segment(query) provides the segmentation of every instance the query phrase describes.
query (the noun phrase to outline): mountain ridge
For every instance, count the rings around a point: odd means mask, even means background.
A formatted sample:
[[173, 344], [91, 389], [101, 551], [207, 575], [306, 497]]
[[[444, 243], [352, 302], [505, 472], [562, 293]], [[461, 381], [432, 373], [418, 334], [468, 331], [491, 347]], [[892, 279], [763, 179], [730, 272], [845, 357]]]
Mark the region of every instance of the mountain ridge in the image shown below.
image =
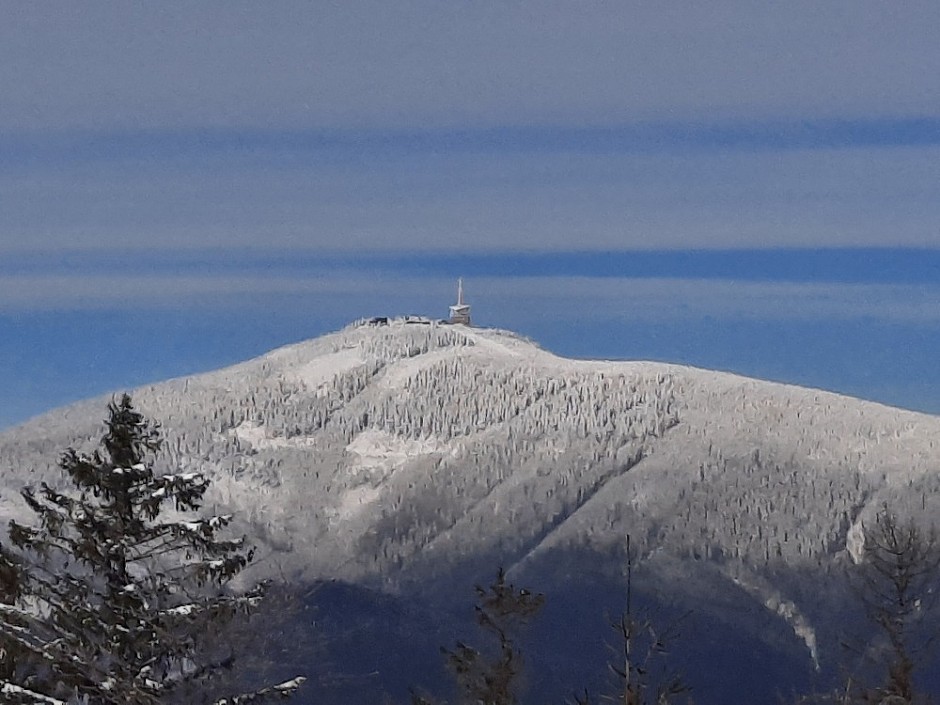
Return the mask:
[[[762, 452], [745, 434], [758, 434], [762, 446], [797, 455], [810, 462], [832, 460], [840, 452], [866, 475], [882, 472], [885, 484], [916, 480], [936, 458], [933, 441], [905, 443], [905, 439], [928, 439], [940, 429], [940, 418], [823, 391], [668, 363], [570, 360], [556, 356], [509, 332], [425, 323], [411, 324], [393, 319], [388, 327], [359, 322], [333, 334], [276, 349], [260, 357], [208, 373], [178, 378], [132, 391], [142, 408], [162, 423], [172, 444], [179, 405], [165, 411], [149, 400], [165, 395], [169, 400], [192, 393], [252, 400], [252, 385], [267, 385], [273, 401], [288, 401], [297, 394], [323, 401], [313, 424], [323, 431], [341, 406], [356, 406], [358, 395], [379, 391], [380, 403], [370, 403], [342, 448], [358, 467], [379, 471], [414, 456], [461, 452], [481, 434], [494, 433], [494, 424], [517, 424], [508, 431], [523, 445], [539, 444], [539, 455], [560, 457], [565, 451], [565, 433], [611, 445], [609, 435], [626, 436], [607, 458], [600, 450], [591, 452], [592, 463], [610, 459], [628, 461], [639, 452], [645, 456], [630, 465], [664, 465], [665, 456], [679, 464], [678, 452], [657, 439], [668, 433], [672, 439], [695, 430], [712, 438], [706, 450], [717, 462], [730, 452]], [[258, 452], [311, 450], [316, 444], [302, 429], [280, 426], [276, 414], [239, 418], [217, 405], [204, 410], [215, 437]], [[55, 434], [54, 421], [85, 417], [93, 409], [96, 417], [103, 416], [103, 397], [62, 408], [0, 433], [0, 447], [11, 437]], [[400, 394], [420, 399], [424, 406], [437, 398], [439, 409], [427, 409], [428, 418], [405, 411], [399, 420], [392, 409]], [[618, 418], [626, 409], [639, 428], [618, 429]], [[499, 391], [508, 385], [511, 391], [496, 401], [485, 396], [487, 384]], [[455, 395], [456, 412], [444, 411], [443, 390]], [[559, 414], [580, 413], [579, 426], [559, 422]], [[844, 436], [842, 444], [825, 443], [818, 434]], [[684, 397], [681, 420], [675, 408], [677, 393]], [[448, 416], [447, 423], [433, 420], [431, 411]], [[0, 461], [0, 473], [10, 476], [10, 468]], [[530, 417], [528, 426], [518, 423], [520, 415]], [[574, 408], [593, 404], [593, 413]], [[544, 382], [531, 390], [533, 376]], [[477, 391], [484, 400], [475, 403], [471, 398]], [[650, 453], [641, 441], [657, 447]], [[704, 480], [705, 469], [699, 468], [699, 481]], [[541, 414], [540, 407], [557, 406]]]
[[[165, 441], [158, 465], [206, 473], [212, 481], [209, 503], [238, 517], [238, 527], [260, 546], [256, 573], [305, 581], [328, 578], [401, 594], [438, 594], [476, 580], [495, 564], [506, 565], [515, 579], [558, 584], [588, 568], [622, 580], [625, 536], [630, 535], [651, 591], [678, 603], [697, 601], [695, 582], [715, 593], [706, 611], [716, 619], [757, 625], [776, 620], [791, 637], [755, 636], [773, 642], [793, 637], [817, 668], [835, 658], [826, 613], [845, 596], [824, 583], [857, 559], [860, 527], [885, 502], [918, 519], [939, 510], [940, 418], [818, 390], [667, 363], [563, 359], [512, 333], [411, 319], [370, 319], [319, 338], [283, 347], [234, 366], [132, 390], [136, 406], [163, 426]], [[104, 398], [65, 407], [0, 434], [0, 519], [19, 516], [14, 492], [26, 483], [58, 480], [54, 461], [65, 447], [92, 448], [99, 437]], [[746, 594], [758, 613], [742, 616], [730, 595]]]

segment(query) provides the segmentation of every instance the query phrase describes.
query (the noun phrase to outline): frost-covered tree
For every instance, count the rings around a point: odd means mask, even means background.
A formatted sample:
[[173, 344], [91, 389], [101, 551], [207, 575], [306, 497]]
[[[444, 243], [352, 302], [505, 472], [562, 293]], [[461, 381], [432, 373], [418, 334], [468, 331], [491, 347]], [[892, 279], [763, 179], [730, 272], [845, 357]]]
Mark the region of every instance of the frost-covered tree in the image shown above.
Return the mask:
[[[44, 483], [38, 491], [28, 488], [21, 493], [38, 520], [33, 527], [11, 521], [9, 532], [10, 546], [0, 545], [0, 652], [4, 665], [0, 670], [2, 702], [52, 705], [67, 702], [122, 705], [210, 701], [214, 677], [231, 667], [234, 656], [226, 647], [206, 643], [225, 621], [261, 600], [264, 585], [236, 594], [225, 586], [252, 558], [242, 539], [221, 538], [230, 516], [194, 517], [209, 483], [200, 473], [155, 474], [151, 460], [161, 444], [158, 429], [134, 409], [126, 394], [119, 402], [111, 402], [101, 449], [89, 455], [69, 448], [58, 463], [75, 488], [62, 492]], [[300, 679], [216, 701], [227, 704], [258, 702], [270, 696], [290, 695], [304, 679]]]

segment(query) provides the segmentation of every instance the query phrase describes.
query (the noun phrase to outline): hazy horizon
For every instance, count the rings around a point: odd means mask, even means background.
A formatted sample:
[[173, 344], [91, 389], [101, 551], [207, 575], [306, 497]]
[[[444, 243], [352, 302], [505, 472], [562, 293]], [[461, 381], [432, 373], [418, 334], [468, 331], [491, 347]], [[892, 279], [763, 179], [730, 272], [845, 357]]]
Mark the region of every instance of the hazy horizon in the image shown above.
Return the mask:
[[362, 316], [409, 313], [445, 316], [457, 276], [465, 276], [476, 321], [516, 330], [561, 355], [662, 359], [825, 388], [940, 414], [940, 376], [932, 364], [940, 332], [940, 93], [926, 87], [940, 69], [940, 6], [925, 0], [900, 9], [875, 2], [795, 3], [770, 8], [736, 1], [651, 6], [416, 2], [285, 3], [274, 9], [243, 2], [187, 4], [173, 0], [153, 6], [53, 2], [7, 9], [0, 30], [0, 364], [0, 428], [72, 400], [236, 362], [289, 342], [320, 335]]

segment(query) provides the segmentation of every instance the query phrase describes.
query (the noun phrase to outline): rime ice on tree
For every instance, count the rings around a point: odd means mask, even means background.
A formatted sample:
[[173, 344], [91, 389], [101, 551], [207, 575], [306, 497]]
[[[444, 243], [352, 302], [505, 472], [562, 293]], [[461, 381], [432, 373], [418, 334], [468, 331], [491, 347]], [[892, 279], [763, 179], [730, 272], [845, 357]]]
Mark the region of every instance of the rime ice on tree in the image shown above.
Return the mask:
[[[110, 404], [103, 449], [88, 455], [69, 448], [58, 463], [76, 489], [62, 493], [43, 482], [40, 490], [24, 489], [21, 494], [38, 519], [36, 525], [9, 523], [10, 547], [0, 544], [0, 701], [14, 705], [64, 705], [78, 702], [99, 705], [155, 705], [178, 702], [255, 703], [290, 695], [305, 680], [301, 678], [218, 700], [212, 693], [230, 687], [221, 681], [234, 661], [234, 650], [228, 643], [219, 652], [210, 641], [234, 616], [255, 606], [264, 594], [265, 583], [240, 593], [226, 591], [225, 586], [248, 565], [253, 553], [241, 539], [220, 538], [232, 515], [188, 516], [200, 508], [210, 481], [198, 471], [156, 475], [152, 463], [162, 444], [158, 429], [133, 408], [128, 394]], [[165, 504], [176, 510], [172, 519], [164, 519]]]
[[471, 325], [470, 312], [470, 305], [465, 303], [463, 299], [463, 295], [462, 278], [458, 279], [457, 303], [449, 307], [450, 313], [449, 323], [456, 324]]

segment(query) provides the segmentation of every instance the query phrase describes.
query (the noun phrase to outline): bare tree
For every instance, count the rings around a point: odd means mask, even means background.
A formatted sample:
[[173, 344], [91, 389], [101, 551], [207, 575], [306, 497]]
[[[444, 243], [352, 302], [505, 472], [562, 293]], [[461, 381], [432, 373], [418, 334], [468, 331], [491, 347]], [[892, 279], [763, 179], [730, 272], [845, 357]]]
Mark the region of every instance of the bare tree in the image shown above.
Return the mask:
[[[625, 705], [665, 705], [691, 690], [678, 673], [670, 669], [666, 659], [669, 654], [668, 645], [679, 636], [679, 628], [687, 614], [660, 628], [652, 618], [638, 613], [633, 604], [633, 559], [630, 535], [627, 539], [626, 576], [626, 600], [625, 611], [611, 625], [617, 635], [617, 644], [610, 647], [614, 655], [608, 666], [618, 683], [614, 693], [600, 696], [599, 701]], [[582, 695], [574, 695], [575, 705], [591, 705], [595, 702], [586, 690]]]
[[[855, 699], [864, 702], [888, 705], [913, 703], [919, 700], [915, 684], [915, 676], [937, 636], [935, 622], [930, 622], [940, 586], [940, 549], [935, 528], [926, 530], [913, 520], [902, 521], [885, 503], [865, 532], [864, 559], [853, 572], [853, 581], [868, 620], [876, 629], [880, 638], [874, 649], [866, 648], [864, 656], [880, 669], [879, 682], [862, 688]], [[852, 688], [847, 688], [846, 701]]]
[[[499, 567], [495, 582], [486, 588], [477, 585], [476, 590], [479, 600], [475, 608], [477, 625], [496, 640], [495, 648], [483, 651], [459, 641], [453, 649], [441, 648], [458, 686], [458, 701], [467, 705], [515, 705], [518, 701], [518, 682], [523, 668], [522, 653], [516, 641], [516, 632], [538, 614], [544, 603], [544, 596], [523, 588], [519, 589], [507, 582], [504, 570]], [[436, 701], [427, 696], [412, 693], [412, 705], [430, 705]]]

